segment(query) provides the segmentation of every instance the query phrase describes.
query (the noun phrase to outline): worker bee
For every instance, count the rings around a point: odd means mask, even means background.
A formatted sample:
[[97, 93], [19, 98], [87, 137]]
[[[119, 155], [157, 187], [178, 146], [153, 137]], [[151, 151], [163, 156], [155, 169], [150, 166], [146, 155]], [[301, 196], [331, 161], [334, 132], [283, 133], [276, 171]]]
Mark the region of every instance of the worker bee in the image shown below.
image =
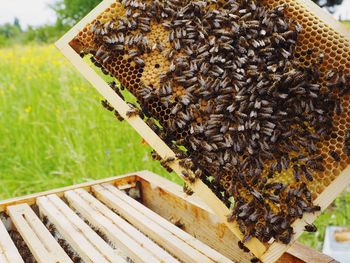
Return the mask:
[[325, 55], [322, 53], [320, 53], [318, 57], [318, 61], [317, 59], [318, 64], [323, 64]]
[[296, 182], [299, 182], [300, 181], [300, 177], [299, 166], [297, 165], [293, 165], [294, 177]]
[[145, 64], [144, 60], [139, 57], [135, 57], [134, 60], [138, 66], [143, 67], [145, 66]]
[[134, 104], [130, 103], [127, 104], [130, 106], [130, 110], [127, 111], [126, 115], [128, 118], [137, 117], [137, 116], [143, 119], [144, 117], [144, 116], [141, 110], [137, 108]]
[[183, 186], [183, 190], [186, 195], [190, 196], [194, 194], [193, 190], [187, 185], [189, 184], [184, 183]]
[[333, 159], [334, 161], [339, 162], [341, 161], [339, 154], [335, 151], [331, 150], [330, 152], [329, 150], [329, 154]]
[[160, 162], [160, 163], [163, 167], [164, 169], [165, 167], [166, 171], [170, 173], [174, 171], [173, 170], [169, 165], [170, 162], [166, 161], [168, 160], [163, 160], [163, 158]]
[[125, 119], [117, 112], [119, 111], [114, 110], [114, 114], [118, 121], [122, 121]]
[[237, 241], [239, 242], [237, 243], [239, 248], [245, 252], [246, 253], [250, 252], [250, 251], [241, 241]]
[[161, 161], [162, 159], [155, 150], [152, 150], [151, 155], [153, 160], [156, 160]]
[[317, 205], [315, 206], [309, 206], [305, 208], [304, 207], [304, 211], [309, 213], [313, 213], [321, 211], [321, 207]]
[[103, 107], [109, 111], [112, 111], [110, 112], [114, 111], [114, 109], [109, 103], [107, 100], [102, 100], [101, 103]]
[[305, 224], [304, 230], [308, 232], [317, 232], [317, 227], [313, 224], [307, 224], [306, 226]]
[[175, 157], [168, 157], [164, 159], [161, 161], [162, 166], [163, 165], [164, 167], [164, 165], [168, 165], [174, 162], [175, 161]]
[[302, 165], [300, 166], [302, 171], [304, 175], [308, 181], [313, 181], [313, 176], [311, 174], [308, 170], [306, 166], [304, 165]]

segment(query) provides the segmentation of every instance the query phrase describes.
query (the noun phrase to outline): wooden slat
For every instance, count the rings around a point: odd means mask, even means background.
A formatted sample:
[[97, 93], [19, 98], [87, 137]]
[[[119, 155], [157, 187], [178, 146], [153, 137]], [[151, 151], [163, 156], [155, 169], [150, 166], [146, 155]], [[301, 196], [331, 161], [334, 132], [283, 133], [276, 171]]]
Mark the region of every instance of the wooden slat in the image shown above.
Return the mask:
[[77, 211], [97, 229], [100, 231], [119, 248], [126, 252], [135, 262], [178, 262], [177, 260], [140, 232], [92, 196], [83, 189], [77, 189], [77, 190], [65, 192], [65, 196], [70, 205]]
[[333, 261], [334, 259], [328, 256], [317, 251], [312, 251], [314, 252], [310, 253], [310, 248], [304, 245], [299, 243], [295, 243], [288, 251], [289, 253], [298, 258], [308, 263], [328, 263]]
[[4, 225], [0, 219], [0, 262], [3, 263], [24, 263], [24, 262], [19, 253], [16, 247], [8, 233], [5, 226]]
[[54, 224], [57, 229], [70, 244], [73, 248], [85, 262], [105, 263], [114, 262], [125, 262], [125, 260], [114, 250], [79, 217], [56, 195], [49, 195], [51, 196], [41, 197], [36, 200], [41, 213], [47, 216], [50, 222]]
[[12, 206], [8, 207], [8, 213], [11, 219], [17, 230], [21, 235], [23, 239], [32, 253], [34, 257], [39, 263], [52, 262], [68, 263], [73, 262], [57, 242], [37, 216], [31, 208], [26, 204], [19, 204], [21, 205]]
[[6, 210], [7, 206], [25, 203], [29, 205], [35, 204], [37, 198], [41, 196], [45, 196], [55, 194], [62, 198], [64, 191], [73, 190], [79, 188], [83, 188], [89, 191], [92, 185], [104, 183], [112, 183], [122, 187], [123, 189], [127, 189], [124, 186], [126, 185], [131, 187], [135, 187], [134, 181], [135, 183], [137, 172], [114, 177], [83, 183], [56, 189], [42, 192], [28, 195], [22, 197], [18, 197], [5, 200], [0, 202], [0, 213]]
[[144, 206], [140, 203], [119, 191], [118, 189], [108, 184], [96, 185], [92, 189], [98, 198], [108, 206], [114, 209], [135, 226], [154, 240], [186, 262], [232, 262], [225, 257], [193, 237], [175, 226], [169, 222]]

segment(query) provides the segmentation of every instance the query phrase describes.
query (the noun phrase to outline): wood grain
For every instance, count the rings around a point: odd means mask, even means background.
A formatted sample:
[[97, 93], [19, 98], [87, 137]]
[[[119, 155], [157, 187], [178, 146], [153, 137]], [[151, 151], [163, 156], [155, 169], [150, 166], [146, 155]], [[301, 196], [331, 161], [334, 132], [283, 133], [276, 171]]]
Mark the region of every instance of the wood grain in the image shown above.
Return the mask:
[[119, 216], [113, 212], [83, 189], [76, 189], [65, 193], [65, 196], [72, 207], [77, 211], [97, 229], [100, 231], [119, 248], [123, 250], [133, 261], [142, 263], [147, 261], [158, 262], [166, 262], [173, 263], [178, 262], [177, 260], [148, 238], [132, 226]]
[[57, 229], [85, 262], [94, 262], [105, 263], [116, 262], [114, 263], [123, 262], [127, 261], [119, 255], [98, 235], [80, 218], [56, 195], [48, 195], [50, 196], [40, 197], [37, 200], [37, 204], [40, 210]]

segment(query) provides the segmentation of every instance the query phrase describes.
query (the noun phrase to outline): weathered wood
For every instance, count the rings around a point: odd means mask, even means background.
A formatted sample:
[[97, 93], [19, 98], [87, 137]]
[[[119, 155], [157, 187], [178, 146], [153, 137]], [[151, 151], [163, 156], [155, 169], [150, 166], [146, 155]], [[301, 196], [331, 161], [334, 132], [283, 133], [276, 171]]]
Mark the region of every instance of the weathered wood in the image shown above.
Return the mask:
[[73, 262], [71, 260], [40, 220], [31, 208], [26, 204], [19, 204], [21, 205], [10, 206], [7, 211], [11, 219], [17, 230], [20, 234], [26, 243], [33, 255], [36, 260], [40, 263], [45, 263], [49, 261], [52, 262], [69, 263]]
[[73, 190], [79, 188], [83, 188], [90, 192], [90, 188], [92, 185], [104, 183], [116, 183], [124, 188], [127, 186], [134, 187], [135, 177], [134, 177], [136, 173], [132, 173], [124, 175], [113, 177], [105, 179], [97, 180], [90, 182], [83, 183], [61, 188], [56, 189], [42, 192], [28, 195], [22, 197], [18, 197], [5, 200], [0, 202], [0, 212], [5, 211], [8, 206], [25, 203], [29, 205], [35, 204], [37, 198], [41, 196], [45, 196], [53, 194], [59, 195], [57, 196], [62, 197], [65, 191]]
[[57, 229], [85, 262], [93, 262], [106, 263], [115, 262], [115, 263], [127, 261], [119, 255], [97, 234], [80, 218], [56, 195], [48, 195], [50, 196], [40, 197], [37, 200], [37, 204], [40, 210]]
[[19, 253], [16, 247], [8, 233], [2, 221], [0, 219], [0, 262], [3, 263], [24, 263], [24, 262]]
[[[117, 212], [136, 227], [169, 251], [171, 251], [181, 260], [188, 262], [230, 262], [230, 261], [204, 244], [200, 243], [194, 238], [181, 230], [175, 227], [169, 222], [165, 220], [155, 213], [133, 199], [122, 193], [114, 187], [105, 183], [104, 185], [95, 185], [92, 189], [98, 199]], [[207, 249], [203, 251], [204, 245]]]
[[64, 196], [66, 197], [71, 206], [83, 216], [95, 228], [102, 232], [103, 234], [119, 248], [123, 250], [135, 262], [178, 262], [177, 260], [132, 226], [84, 190], [82, 189], [77, 189], [75, 190], [66, 192]]

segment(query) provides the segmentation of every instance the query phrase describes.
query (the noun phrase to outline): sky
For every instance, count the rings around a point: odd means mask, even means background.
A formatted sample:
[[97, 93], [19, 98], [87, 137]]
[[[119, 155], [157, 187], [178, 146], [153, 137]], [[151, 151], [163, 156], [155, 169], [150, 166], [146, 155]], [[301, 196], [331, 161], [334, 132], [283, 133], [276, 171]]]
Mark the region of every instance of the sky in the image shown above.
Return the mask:
[[[20, 19], [20, 22], [23, 28], [27, 28], [28, 25], [36, 26], [50, 22], [55, 22], [55, 15], [53, 11], [47, 6], [53, 3], [58, 0], [0, 0], [0, 24], [8, 22], [13, 22], [14, 18], [16, 17]], [[344, 0], [342, 5], [335, 14], [336, 18], [342, 17], [342, 19], [350, 19], [350, 0]]]
[[15, 17], [19, 18], [21, 26], [26, 29], [28, 25], [36, 26], [44, 24], [48, 22], [55, 22], [55, 13], [47, 6], [53, 3], [57, 0], [0, 0], [0, 24], [8, 22], [13, 22]]

